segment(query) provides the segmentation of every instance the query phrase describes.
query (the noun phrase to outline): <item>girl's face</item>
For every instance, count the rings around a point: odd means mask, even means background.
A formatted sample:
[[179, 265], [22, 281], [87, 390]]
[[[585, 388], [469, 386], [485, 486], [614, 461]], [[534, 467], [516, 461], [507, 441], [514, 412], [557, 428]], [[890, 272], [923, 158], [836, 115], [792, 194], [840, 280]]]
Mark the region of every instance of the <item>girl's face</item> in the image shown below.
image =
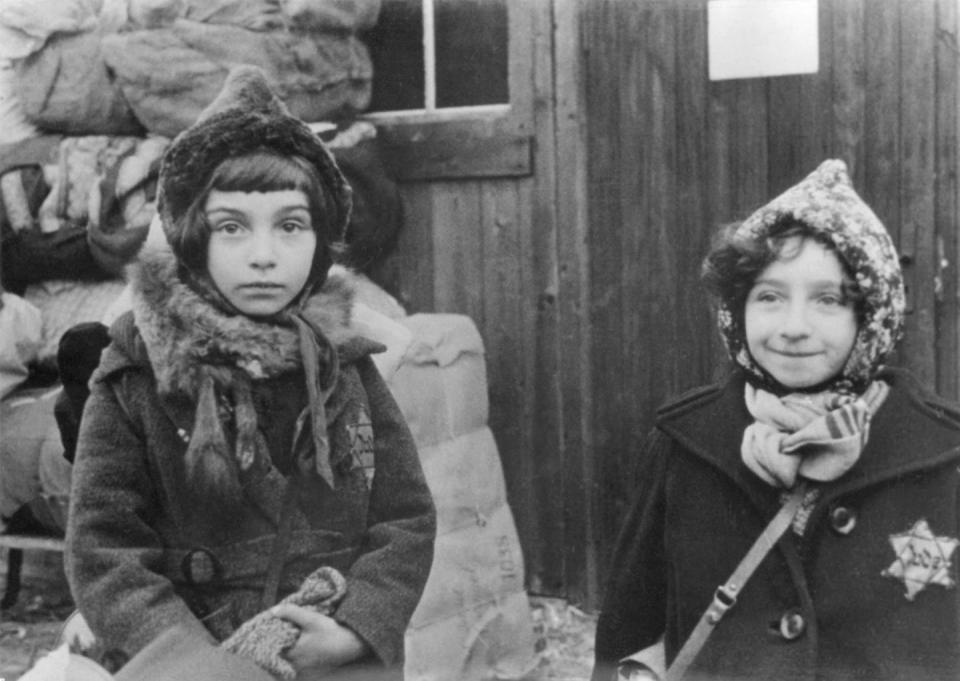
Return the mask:
[[317, 242], [305, 193], [298, 190], [251, 192], [211, 190], [205, 203], [204, 212], [211, 229], [207, 258], [207, 271], [217, 288], [240, 312], [253, 317], [270, 316], [284, 309], [302, 290], [310, 274]]
[[795, 389], [811, 387], [831, 379], [841, 372], [852, 349], [858, 332], [855, 310], [843, 293], [844, 270], [836, 253], [815, 240], [795, 235], [784, 241], [780, 256], [759, 275], [747, 297], [745, 309], [745, 325], [747, 345], [755, 361], [786, 388]]

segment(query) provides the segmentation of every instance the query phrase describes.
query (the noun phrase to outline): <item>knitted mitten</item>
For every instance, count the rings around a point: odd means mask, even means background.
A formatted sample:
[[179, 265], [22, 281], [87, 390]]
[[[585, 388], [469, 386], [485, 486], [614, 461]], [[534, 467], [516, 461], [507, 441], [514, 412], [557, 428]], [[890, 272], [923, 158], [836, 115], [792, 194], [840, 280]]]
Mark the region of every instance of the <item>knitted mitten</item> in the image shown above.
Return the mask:
[[[251, 659], [267, 671], [284, 679], [295, 679], [296, 671], [282, 655], [283, 651], [293, 646], [299, 637], [300, 631], [296, 625], [272, 615], [267, 611], [263, 611], [245, 622], [221, 645], [231, 652]], [[280, 602], [302, 606], [327, 615], [331, 614], [346, 593], [346, 581], [342, 574], [333, 568], [323, 566], [307, 577], [299, 589], [285, 598]]]

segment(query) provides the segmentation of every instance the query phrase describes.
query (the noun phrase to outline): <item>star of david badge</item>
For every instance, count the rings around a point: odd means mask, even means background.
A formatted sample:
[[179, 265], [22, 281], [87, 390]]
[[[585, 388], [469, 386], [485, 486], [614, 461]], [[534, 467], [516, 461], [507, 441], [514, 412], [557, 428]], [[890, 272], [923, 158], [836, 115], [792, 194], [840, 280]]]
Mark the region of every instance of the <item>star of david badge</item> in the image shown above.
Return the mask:
[[889, 539], [896, 556], [892, 564], [882, 572], [883, 576], [901, 580], [906, 588], [906, 598], [912, 602], [918, 593], [932, 583], [948, 588], [955, 588], [955, 581], [950, 574], [952, 563], [950, 559], [960, 540], [948, 537], [936, 537], [925, 518], [914, 523], [913, 527], [906, 532], [890, 535]]

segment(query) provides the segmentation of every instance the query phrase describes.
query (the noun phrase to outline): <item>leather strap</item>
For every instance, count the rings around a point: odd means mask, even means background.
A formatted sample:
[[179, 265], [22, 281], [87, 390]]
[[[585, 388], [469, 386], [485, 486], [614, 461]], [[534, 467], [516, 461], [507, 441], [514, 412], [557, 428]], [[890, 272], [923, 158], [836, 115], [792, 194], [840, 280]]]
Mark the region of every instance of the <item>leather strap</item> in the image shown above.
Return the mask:
[[778, 512], [757, 539], [726, 582], [717, 588], [713, 601], [703, 614], [667, 671], [667, 681], [681, 681], [689, 668], [715, 628], [729, 609], [735, 605], [739, 594], [762, 561], [791, 525], [793, 519], [800, 507], [806, 492], [806, 484], [801, 482], [796, 485]]

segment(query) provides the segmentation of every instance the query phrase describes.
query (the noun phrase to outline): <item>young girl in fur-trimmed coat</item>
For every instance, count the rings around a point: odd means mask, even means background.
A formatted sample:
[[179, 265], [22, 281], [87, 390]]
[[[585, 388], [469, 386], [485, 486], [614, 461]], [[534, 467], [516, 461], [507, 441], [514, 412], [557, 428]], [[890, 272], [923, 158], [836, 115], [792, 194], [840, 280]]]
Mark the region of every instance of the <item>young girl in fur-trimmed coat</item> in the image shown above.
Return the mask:
[[[610, 681], [623, 657], [631, 679], [662, 677], [689, 639], [703, 644], [686, 670], [685, 679], [850, 681], [949, 680], [960, 676], [960, 592], [956, 587], [958, 538], [960, 534], [960, 413], [955, 405], [934, 396], [907, 372], [882, 367], [901, 331], [905, 293], [897, 255], [884, 226], [853, 190], [843, 161], [827, 161], [808, 177], [726, 232], [704, 263], [704, 280], [719, 302], [718, 323], [736, 369], [726, 382], [690, 392], [660, 409], [612, 562], [605, 601], [597, 626], [594, 681]], [[774, 516], [785, 517], [784, 534], [759, 563], [749, 581], [729, 578]], [[728, 604], [726, 614], [696, 627], [709, 606], [715, 617]], [[672, 666], [666, 678], [679, 681], [677, 666]], [[728, 587], [712, 605], [721, 585]]]
[[219, 98], [168, 148], [160, 172], [159, 215], [168, 244], [146, 244], [132, 270], [134, 309], [114, 324], [84, 412], [73, 477], [65, 562], [75, 600], [101, 645], [134, 657], [120, 677], [259, 679], [323, 676], [368, 667], [400, 669], [404, 632], [420, 596], [432, 562], [436, 516], [411, 435], [369, 356], [382, 348], [351, 331], [351, 292], [343, 281], [327, 278], [333, 246], [342, 236], [349, 216], [350, 190], [327, 150], [303, 123], [291, 117], [255, 68], [232, 72]]

